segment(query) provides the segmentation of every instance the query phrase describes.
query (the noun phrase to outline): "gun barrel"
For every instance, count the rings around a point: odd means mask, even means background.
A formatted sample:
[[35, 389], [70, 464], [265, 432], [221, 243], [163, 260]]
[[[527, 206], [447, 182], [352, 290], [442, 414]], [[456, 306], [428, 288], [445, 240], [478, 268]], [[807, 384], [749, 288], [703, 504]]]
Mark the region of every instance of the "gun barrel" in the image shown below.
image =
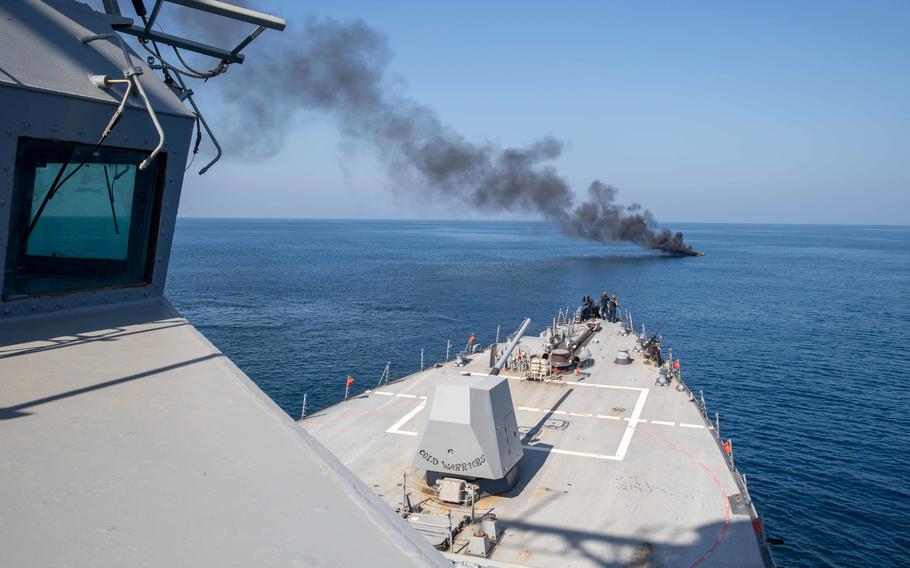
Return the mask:
[[518, 329], [514, 337], [500, 356], [495, 365], [490, 372], [491, 375], [498, 375], [502, 367], [517, 345], [531, 323], [531, 317], [526, 317]]

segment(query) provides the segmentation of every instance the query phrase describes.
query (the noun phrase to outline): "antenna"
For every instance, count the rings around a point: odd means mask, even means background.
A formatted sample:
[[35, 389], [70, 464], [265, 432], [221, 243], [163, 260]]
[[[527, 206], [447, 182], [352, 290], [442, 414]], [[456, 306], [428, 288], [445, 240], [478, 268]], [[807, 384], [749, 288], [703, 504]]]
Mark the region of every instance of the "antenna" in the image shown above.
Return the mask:
[[[187, 87], [184, 77], [207, 80], [225, 72], [231, 63], [243, 63], [244, 57], [240, 52], [267, 29], [285, 30], [287, 20], [217, 0], [155, 0], [150, 16], [142, 0], [131, 0], [135, 11], [141, 19], [144, 26], [133, 25], [133, 19], [123, 17], [120, 11], [119, 0], [102, 0], [105, 12], [111, 16], [111, 26], [113, 30], [138, 37], [141, 47], [149, 53], [148, 63], [151, 68], [162, 72], [165, 82], [181, 100], [189, 101], [197, 120], [197, 137], [193, 155], [197, 155], [202, 138], [199, 129], [204, 129], [215, 147], [216, 153], [213, 159], [199, 170], [200, 176], [209, 170], [222, 156], [222, 149], [193, 97], [193, 91]], [[213, 14], [237, 21], [256, 25], [252, 32], [231, 50], [201, 43], [153, 29], [165, 1], [192, 9]], [[209, 71], [200, 72], [189, 66], [181, 55], [179, 48], [219, 59], [219, 63]], [[159, 133], [160, 143], [139, 169], [144, 168], [163, 147], [165, 138], [150, 104], [146, 100], [146, 105]], [[169, 63], [162, 55], [158, 43], [172, 47], [182, 67]], [[87, 37], [86, 42], [114, 36], [120, 43], [132, 74], [131, 62], [122, 38], [114, 33]], [[136, 87], [145, 98], [140, 86], [136, 80]]]
[[[282, 31], [286, 26], [286, 19], [216, 0], [156, 0], [148, 17], [143, 0], [132, 0], [136, 12], [143, 20], [143, 26], [136, 26], [130, 19], [122, 18], [119, 6], [119, 0], [103, 0], [103, 6], [107, 13], [121, 18], [120, 22], [113, 24], [114, 29], [120, 32], [135, 36], [142, 40], [155, 42], [213, 57], [228, 63], [243, 63], [244, 57], [241, 51], [267, 29]], [[253, 24], [257, 26], [251, 33], [232, 49], [221, 48], [152, 29], [165, 2], [213, 14], [242, 22]]]

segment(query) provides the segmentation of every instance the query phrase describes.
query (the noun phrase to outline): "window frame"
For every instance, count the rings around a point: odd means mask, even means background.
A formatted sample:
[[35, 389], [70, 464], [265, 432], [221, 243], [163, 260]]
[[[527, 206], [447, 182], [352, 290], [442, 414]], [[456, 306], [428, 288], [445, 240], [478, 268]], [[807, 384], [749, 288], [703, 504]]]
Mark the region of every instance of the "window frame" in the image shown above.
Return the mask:
[[[17, 140], [15, 166], [13, 174], [11, 211], [8, 225], [6, 257], [3, 268], [3, 284], [2, 301], [45, 296], [56, 296], [88, 291], [95, 291], [148, 286], [153, 282], [165, 188], [167, 153], [161, 152], [145, 171], [137, 171], [133, 189], [135, 193], [141, 176], [154, 176], [150, 182], [150, 199], [140, 200], [134, 193], [130, 211], [131, 217], [136, 214], [137, 201], [144, 201], [141, 206], [149, 209], [147, 221], [140, 225], [130, 220], [126, 259], [62, 257], [31, 255], [27, 253], [27, 239], [21, 239], [21, 231], [32, 221], [30, 206], [34, 193], [35, 175], [39, 162], [50, 162], [57, 159], [63, 164], [74, 149], [92, 149], [95, 145], [74, 141], [20, 136]], [[145, 259], [141, 277], [134, 281], [98, 286], [75, 286], [45, 291], [22, 291], [19, 285], [14, 293], [7, 272], [17, 271], [19, 266], [26, 265], [30, 273], [44, 274], [53, 279], [51, 271], [62, 274], [86, 271], [94, 272], [97, 278], [114, 278], [129, 271], [132, 264], [136, 262], [135, 256], [143, 252], [133, 252], [134, 231], [145, 244]], [[136, 165], [149, 154], [149, 150], [104, 145], [95, 149], [103, 154], [86, 163], [118, 163]], [[110, 161], [111, 155], [104, 155], [105, 151], [135, 153], [135, 161]], [[142, 237], [147, 225], [147, 238]]]

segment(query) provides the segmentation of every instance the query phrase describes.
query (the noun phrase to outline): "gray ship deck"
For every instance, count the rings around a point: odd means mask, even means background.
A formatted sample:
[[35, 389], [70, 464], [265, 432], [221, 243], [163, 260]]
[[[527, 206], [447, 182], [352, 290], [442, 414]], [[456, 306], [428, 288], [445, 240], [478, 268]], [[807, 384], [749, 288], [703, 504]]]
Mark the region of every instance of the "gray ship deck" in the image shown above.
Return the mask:
[[[739, 503], [740, 489], [709, 424], [687, 390], [677, 386], [656, 387], [657, 369], [635, 353], [636, 362], [623, 366], [612, 363], [618, 348], [633, 348], [634, 336], [619, 336], [617, 324], [606, 324], [587, 344], [596, 362], [579, 376], [566, 376], [564, 382], [541, 383], [508, 376], [525, 450], [516, 487], [505, 495], [484, 497], [477, 502], [477, 514], [493, 510], [504, 533], [490, 555], [494, 562], [532, 566], [765, 566], [762, 546], [753, 528], [749, 505]], [[438, 510], [420, 471], [409, 468], [428, 397], [439, 379], [464, 372], [487, 373], [489, 356], [484, 352], [462, 369], [451, 362], [410, 376], [307, 417], [302, 425], [393, 508], [402, 505], [402, 475], [406, 471], [412, 503], [424, 500]], [[535, 350], [541, 345], [541, 339], [527, 336], [520, 345]], [[459, 557], [466, 561], [481, 562], [471, 557]], [[459, 552], [459, 538], [452, 552]]]
[[141, 567], [186, 566], [413, 566], [446, 565], [434, 550], [399, 519], [267, 397], [217, 349], [166, 304], [154, 301], [105, 309], [91, 309], [0, 324], [0, 554], [2, 566]]

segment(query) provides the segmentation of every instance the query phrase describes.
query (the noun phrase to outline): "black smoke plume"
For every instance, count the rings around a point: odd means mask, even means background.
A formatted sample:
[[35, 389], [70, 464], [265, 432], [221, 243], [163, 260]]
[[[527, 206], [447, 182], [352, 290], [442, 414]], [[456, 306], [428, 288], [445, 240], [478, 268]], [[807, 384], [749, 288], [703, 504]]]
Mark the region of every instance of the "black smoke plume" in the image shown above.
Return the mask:
[[[241, 128], [229, 138], [243, 147], [234, 148], [248, 155], [268, 155], [280, 149], [293, 122], [291, 118], [303, 109], [332, 114], [344, 136], [369, 143], [393, 176], [415, 175], [428, 196], [453, 199], [489, 213], [512, 212], [535, 214], [559, 223], [566, 235], [602, 242], [620, 240], [675, 254], [693, 254], [679, 233], [655, 232], [655, 217], [638, 205], [624, 206], [615, 203], [617, 189], [595, 180], [590, 186], [587, 200], [574, 207], [574, 193], [551, 164], [562, 153], [563, 145], [550, 135], [522, 148], [505, 148], [470, 141], [441, 121], [433, 110], [394, 92], [385, 74], [391, 54], [385, 37], [361, 21], [342, 23], [332, 20], [309, 19], [296, 31], [291, 23], [280, 38], [268, 33], [258, 40], [258, 51], [249, 55], [249, 64], [232, 66], [226, 78], [216, 79]], [[183, 29], [223, 46], [239, 39], [224, 36], [225, 28], [182, 21]]]

